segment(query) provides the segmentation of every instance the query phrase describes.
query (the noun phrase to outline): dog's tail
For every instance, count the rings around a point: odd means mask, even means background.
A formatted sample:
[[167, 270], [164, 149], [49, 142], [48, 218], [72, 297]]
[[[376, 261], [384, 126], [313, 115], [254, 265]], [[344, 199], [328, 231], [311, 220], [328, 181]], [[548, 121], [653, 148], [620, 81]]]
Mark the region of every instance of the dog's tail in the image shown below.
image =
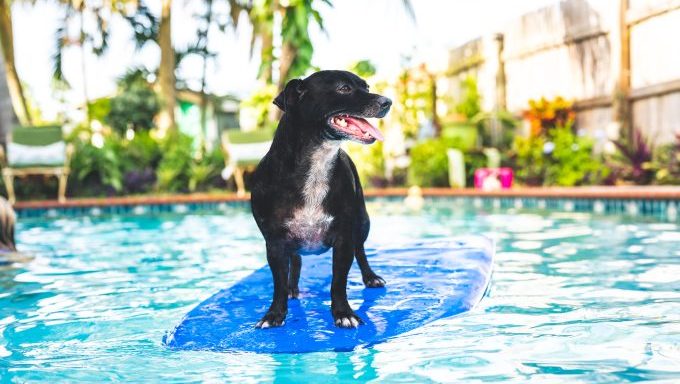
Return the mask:
[[15, 238], [15, 232], [16, 214], [11, 204], [4, 198], [0, 196], [0, 250], [14, 252], [16, 251]]

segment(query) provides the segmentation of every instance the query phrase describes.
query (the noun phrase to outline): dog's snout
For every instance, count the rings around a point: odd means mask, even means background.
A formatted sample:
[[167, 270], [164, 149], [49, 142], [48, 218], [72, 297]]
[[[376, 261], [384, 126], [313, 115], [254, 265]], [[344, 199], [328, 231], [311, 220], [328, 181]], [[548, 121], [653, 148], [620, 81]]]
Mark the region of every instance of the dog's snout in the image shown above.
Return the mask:
[[389, 110], [392, 104], [392, 100], [388, 98], [383, 96], [380, 96], [377, 100], [378, 108], [379, 106], [379, 111], [377, 115], [378, 118], [381, 118], [385, 116]]

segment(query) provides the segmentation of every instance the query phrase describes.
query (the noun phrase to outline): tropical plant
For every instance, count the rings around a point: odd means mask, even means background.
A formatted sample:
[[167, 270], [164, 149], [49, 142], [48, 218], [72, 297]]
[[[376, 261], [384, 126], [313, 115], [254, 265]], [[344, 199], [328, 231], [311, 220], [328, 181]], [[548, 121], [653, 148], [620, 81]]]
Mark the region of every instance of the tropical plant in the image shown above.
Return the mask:
[[471, 121], [476, 118], [481, 111], [482, 110], [481, 105], [482, 98], [479, 92], [476, 78], [472, 76], [468, 76], [461, 84], [462, 94], [461, 99], [455, 108], [456, 112], [464, 117], [467, 121]]
[[653, 148], [646, 140], [641, 130], [635, 129], [629, 139], [625, 138], [617, 140], [613, 142], [617, 149], [617, 153], [614, 154], [610, 160], [610, 165], [614, 172], [613, 175], [618, 181], [631, 182], [638, 184], [648, 184], [654, 179], [653, 158]]
[[120, 134], [125, 134], [128, 128], [137, 131], [148, 130], [154, 126], [153, 119], [159, 112], [160, 108], [160, 104], [157, 96], [146, 79], [147, 73], [141, 70], [131, 70], [119, 82], [119, 94], [110, 100], [109, 112], [105, 119], [106, 123]]
[[223, 166], [224, 162], [221, 151], [216, 150], [201, 157], [194, 156], [193, 143], [193, 139], [189, 136], [177, 132], [175, 135], [169, 137], [161, 146], [163, 154], [157, 169], [158, 185], [158, 189], [170, 192], [192, 192], [206, 185], [210, 180], [214, 180], [218, 175]]
[[92, 134], [88, 127], [80, 127], [72, 133], [70, 141], [74, 144], [75, 150], [71, 162], [71, 168], [76, 181], [71, 186], [78, 190], [82, 190], [83, 194], [102, 194], [111, 195], [123, 190], [119, 142], [114, 135], [105, 137], [101, 147], [94, 145], [91, 140]]
[[668, 144], [656, 149], [651, 167], [656, 170], [655, 175], [655, 182], [659, 184], [672, 185], [680, 185], [680, 134], [677, 134], [675, 143]]
[[[325, 31], [322, 16], [314, 7], [314, 0], [288, 0], [285, 5], [280, 2], [279, 4], [282, 8], [281, 36], [282, 40], [281, 55], [279, 59], [279, 90], [282, 90], [284, 85], [291, 79], [303, 75], [311, 66], [311, 61], [314, 50], [309, 34], [309, 25], [311, 20], [315, 21], [323, 32]], [[330, 6], [332, 6], [331, 0], [320, 0]]]
[[32, 120], [31, 115], [19, 76], [15, 64], [12, 17], [11, 16], [11, 0], [0, 0], [0, 53], [3, 57], [5, 77], [9, 91], [14, 112], [18, 119], [20, 124], [25, 125], [32, 125]]
[[570, 126], [562, 127], [558, 126], [547, 131], [545, 136], [517, 137], [514, 146], [514, 164], [515, 176], [518, 181], [527, 185], [551, 185], [564, 186], [591, 185], [600, 183], [608, 176], [609, 172], [600, 159], [593, 154], [593, 141], [589, 138], [575, 135]]
[[369, 60], [361, 60], [352, 64], [349, 69], [350, 71], [363, 78], [369, 78], [375, 75], [376, 71], [377, 71], [375, 65]]
[[529, 121], [532, 136], [539, 136], [546, 133], [548, 129], [559, 126], [563, 127], [573, 125], [575, 118], [575, 113], [573, 109], [573, 103], [559, 96], [552, 100], [544, 98], [529, 101], [529, 109], [524, 112], [524, 118]]
[[241, 113], [252, 113], [258, 129], [273, 129], [276, 123], [275, 121], [269, 121], [269, 115], [270, 107], [272, 104], [272, 100], [277, 96], [277, 87], [270, 83], [259, 88], [247, 98], [241, 101]]

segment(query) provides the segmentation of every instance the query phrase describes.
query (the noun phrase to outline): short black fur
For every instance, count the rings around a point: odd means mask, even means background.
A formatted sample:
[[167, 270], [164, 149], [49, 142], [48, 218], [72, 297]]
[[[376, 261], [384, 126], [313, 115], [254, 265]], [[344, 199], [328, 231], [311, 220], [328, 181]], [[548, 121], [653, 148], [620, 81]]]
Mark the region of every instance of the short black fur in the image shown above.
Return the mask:
[[384, 117], [392, 104], [388, 98], [369, 92], [366, 82], [350, 72], [340, 71], [320, 71], [304, 79], [291, 80], [274, 102], [284, 112], [280, 121], [270, 150], [260, 163], [252, 177], [251, 188], [251, 203], [253, 215], [266, 241], [267, 259], [272, 272], [274, 287], [273, 299], [270, 308], [257, 325], [262, 328], [284, 325], [289, 298], [297, 298], [299, 294], [298, 284], [303, 252], [317, 253], [333, 247], [331, 298], [331, 311], [337, 327], [355, 327], [362, 322], [349, 305], [346, 292], [347, 277], [355, 256], [360, 268], [366, 287], [383, 287], [386, 282], [372, 270], [367, 260], [364, 245], [370, 226], [362, 189], [354, 163], [339, 146], [339, 141], [349, 139], [370, 145], [380, 133], [346, 132], [334, 125], [337, 115], [357, 118]]

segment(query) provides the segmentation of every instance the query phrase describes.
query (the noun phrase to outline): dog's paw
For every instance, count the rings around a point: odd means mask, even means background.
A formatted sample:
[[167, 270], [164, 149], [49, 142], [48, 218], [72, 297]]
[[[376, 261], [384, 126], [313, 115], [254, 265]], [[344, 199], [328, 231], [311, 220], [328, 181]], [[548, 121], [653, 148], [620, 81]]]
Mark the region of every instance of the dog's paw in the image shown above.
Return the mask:
[[384, 279], [377, 275], [373, 274], [374, 275], [368, 276], [364, 279], [364, 283], [367, 288], [380, 288], [385, 286], [386, 285], [386, 281]]
[[299, 288], [297, 287], [293, 288], [290, 288], [289, 291], [288, 298], [291, 299], [298, 299], [299, 297]]
[[254, 326], [257, 328], [263, 329], [273, 327], [277, 327], [285, 325], [285, 319], [286, 313], [279, 313], [269, 312]]
[[362, 319], [352, 312], [351, 311], [346, 313], [334, 313], [334, 322], [336, 327], [343, 328], [356, 328], [360, 325], [364, 323]]

